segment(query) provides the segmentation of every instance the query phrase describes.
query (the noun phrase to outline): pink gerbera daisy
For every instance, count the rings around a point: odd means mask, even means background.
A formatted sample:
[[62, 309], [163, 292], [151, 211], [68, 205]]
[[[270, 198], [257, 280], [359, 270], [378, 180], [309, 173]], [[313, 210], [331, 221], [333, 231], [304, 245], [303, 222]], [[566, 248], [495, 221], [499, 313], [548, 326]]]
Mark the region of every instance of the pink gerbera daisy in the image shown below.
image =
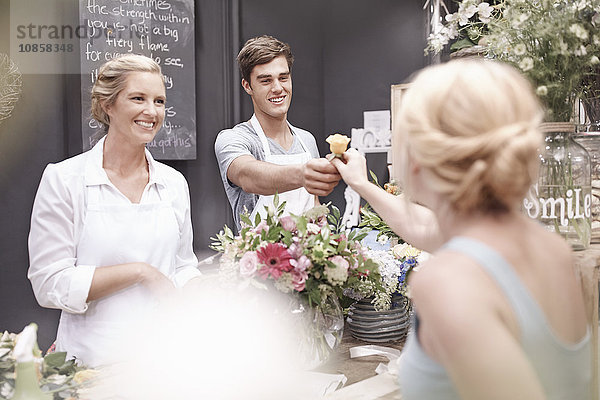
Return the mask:
[[257, 272], [264, 280], [270, 275], [275, 279], [279, 279], [283, 272], [290, 272], [293, 268], [290, 262], [292, 258], [285, 246], [279, 243], [268, 243], [256, 252], [259, 264], [261, 264]]

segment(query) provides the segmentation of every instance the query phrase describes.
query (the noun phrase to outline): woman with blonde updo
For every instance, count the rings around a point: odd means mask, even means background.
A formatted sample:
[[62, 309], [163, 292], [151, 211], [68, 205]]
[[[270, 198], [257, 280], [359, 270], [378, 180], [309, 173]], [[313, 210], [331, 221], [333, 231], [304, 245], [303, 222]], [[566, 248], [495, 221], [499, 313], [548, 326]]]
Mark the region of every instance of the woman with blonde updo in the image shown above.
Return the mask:
[[345, 181], [365, 199], [406, 242], [436, 254], [410, 277], [411, 294], [416, 310], [414, 324], [399, 362], [399, 380], [403, 399], [586, 399], [591, 397], [591, 347], [581, 288], [575, 274], [570, 248], [563, 240], [520, 212], [520, 203], [536, 178], [542, 137], [539, 127], [543, 113], [528, 82], [512, 67], [489, 60], [458, 60], [424, 69], [415, 78], [404, 97], [398, 117], [401, 131], [394, 139], [400, 163], [393, 166], [410, 201], [401, 200], [370, 183], [367, 177], [365, 159], [351, 148], [344, 155], [344, 160], [332, 159]]
[[160, 66], [150, 58], [138, 55], [123, 55], [107, 62], [100, 69], [92, 91], [92, 116], [105, 126], [106, 135], [89, 151], [58, 163], [48, 165], [43, 173], [33, 207], [29, 240], [30, 265], [28, 275], [38, 302], [43, 306], [62, 310], [56, 341], [56, 350], [62, 351], [91, 367], [119, 361], [119, 344], [133, 322], [149, 313], [158, 301], [199, 275], [197, 260], [192, 248], [192, 233], [188, 185], [183, 175], [172, 168], [154, 160], [144, 146], [153, 140], [165, 117], [166, 93]]

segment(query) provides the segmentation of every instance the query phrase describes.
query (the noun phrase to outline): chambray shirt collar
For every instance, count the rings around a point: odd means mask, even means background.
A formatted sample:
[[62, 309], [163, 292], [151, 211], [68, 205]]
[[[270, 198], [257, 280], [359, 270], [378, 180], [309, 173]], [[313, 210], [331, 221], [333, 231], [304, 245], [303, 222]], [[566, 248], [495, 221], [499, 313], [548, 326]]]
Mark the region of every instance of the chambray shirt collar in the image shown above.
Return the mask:
[[[96, 143], [88, 153], [88, 155], [85, 166], [85, 183], [87, 186], [100, 185], [104, 184], [111, 185], [111, 183], [103, 167], [103, 148], [106, 135], [105, 136]], [[161, 174], [160, 168], [157, 168], [157, 163], [152, 156], [149, 150], [146, 147], [145, 153], [149, 168], [149, 184], [155, 184], [163, 186], [166, 186], [164, 174]]]

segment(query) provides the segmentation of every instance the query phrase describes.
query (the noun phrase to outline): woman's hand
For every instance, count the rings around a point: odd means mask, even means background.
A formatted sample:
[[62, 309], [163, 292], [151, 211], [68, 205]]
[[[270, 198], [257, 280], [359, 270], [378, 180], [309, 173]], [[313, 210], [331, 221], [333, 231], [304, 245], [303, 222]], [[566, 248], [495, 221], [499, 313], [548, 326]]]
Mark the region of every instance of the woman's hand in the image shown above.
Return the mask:
[[118, 291], [132, 286], [139, 283], [146, 287], [154, 295], [159, 298], [175, 293], [175, 286], [169, 279], [156, 268], [144, 262], [129, 263], [109, 266], [99, 267], [95, 269], [94, 274], [86, 302], [88, 302], [101, 299]]
[[368, 180], [366, 160], [356, 149], [352, 148], [343, 153], [343, 161], [338, 158], [333, 158], [330, 162], [335, 166], [346, 183], [354, 189], [379, 215], [390, 227], [393, 231], [413, 246], [432, 253], [445, 241], [439, 230], [437, 220], [432, 211], [420, 205], [415, 204], [387, 192], [383, 189]]
[[141, 267], [140, 278], [139, 282], [149, 290], [154, 295], [158, 298], [169, 296], [175, 293], [176, 289], [173, 283], [162, 273], [156, 268], [146, 263], [140, 263]]
[[365, 186], [370, 183], [368, 179], [367, 172], [366, 160], [355, 148], [349, 148], [343, 155], [344, 160], [343, 161], [336, 157], [331, 159], [330, 161], [337, 169], [345, 183], [351, 187], [362, 196], [362, 190]]

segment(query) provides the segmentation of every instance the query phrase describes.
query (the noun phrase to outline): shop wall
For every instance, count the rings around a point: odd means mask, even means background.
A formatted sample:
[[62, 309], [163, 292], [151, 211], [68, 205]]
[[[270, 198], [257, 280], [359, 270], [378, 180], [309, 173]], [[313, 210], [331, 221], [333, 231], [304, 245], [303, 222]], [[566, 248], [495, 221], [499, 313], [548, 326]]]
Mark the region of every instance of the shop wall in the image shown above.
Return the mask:
[[[291, 123], [310, 130], [316, 137], [322, 155], [327, 153], [325, 138], [334, 131], [349, 134], [351, 127], [362, 127], [362, 112], [366, 110], [389, 109], [390, 85], [401, 82], [426, 62], [422, 52], [425, 28], [421, 1], [375, 0], [311, 0], [293, 1], [261, 0], [204, 0], [196, 2], [196, 86], [197, 160], [166, 162], [186, 175], [190, 186], [195, 249], [201, 257], [208, 254], [209, 238], [225, 224], [232, 225], [230, 208], [221, 183], [213, 149], [214, 139], [219, 131], [252, 116], [251, 102], [241, 88], [234, 58], [244, 40], [256, 35], [271, 34], [291, 44], [296, 60], [293, 72], [294, 89], [292, 106], [289, 116]], [[38, 322], [40, 347], [46, 347], [54, 340], [59, 312], [38, 307], [26, 275], [28, 265], [27, 240], [30, 213], [38, 183], [45, 165], [80, 153], [79, 75], [23, 75], [23, 91], [11, 117], [0, 124], [0, 330], [18, 331], [31, 321]], [[0, 0], [0, 53], [9, 54], [9, 0]], [[343, 208], [343, 184], [325, 199]], [[370, 161], [376, 170], [385, 171], [385, 158]], [[77, 18], [77, 0], [64, 0], [73, 2], [70, 12]]]

